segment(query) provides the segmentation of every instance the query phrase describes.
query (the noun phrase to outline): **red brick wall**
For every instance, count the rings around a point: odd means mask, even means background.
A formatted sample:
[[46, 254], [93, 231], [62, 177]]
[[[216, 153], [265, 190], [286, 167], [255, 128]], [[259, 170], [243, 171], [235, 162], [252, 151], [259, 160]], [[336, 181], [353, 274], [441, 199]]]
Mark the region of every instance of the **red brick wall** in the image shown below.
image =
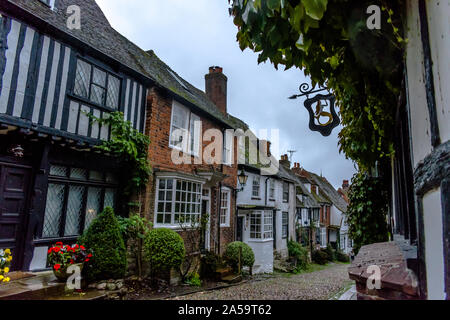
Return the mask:
[[[153, 88], [149, 93], [147, 100], [146, 135], [150, 137], [149, 154], [150, 163], [153, 169], [158, 169], [162, 171], [170, 171], [194, 174], [196, 169], [221, 171], [228, 176], [222, 183], [224, 187], [228, 187], [232, 189], [236, 188], [237, 182], [237, 166], [213, 165], [202, 164], [200, 165], [190, 164], [174, 165], [171, 159], [172, 150], [169, 146], [169, 140], [171, 120], [172, 104], [172, 98], [168, 96], [158, 89]], [[146, 188], [141, 214], [147, 217], [150, 221], [154, 222], [155, 196], [155, 186], [156, 178], [152, 176]], [[231, 192], [231, 201], [230, 224], [230, 228], [222, 228], [220, 237], [221, 241], [221, 253], [226, 244], [234, 240], [235, 206], [235, 201], [234, 192]], [[217, 194], [218, 188], [211, 188], [211, 250], [214, 250], [214, 244], [217, 237], [216, 233], [217, 227]], [[209, 119], [201, 118], [203, 132], [212, 128], [223, 130], [221, 125]], [[204, 149], [211, 142], [203, 142]], [[235, 142], [235, 150], [234, 155], [236, 156], [237, 147]], [[192, 163], [194, 163], [194, 157], [192, 157]]]

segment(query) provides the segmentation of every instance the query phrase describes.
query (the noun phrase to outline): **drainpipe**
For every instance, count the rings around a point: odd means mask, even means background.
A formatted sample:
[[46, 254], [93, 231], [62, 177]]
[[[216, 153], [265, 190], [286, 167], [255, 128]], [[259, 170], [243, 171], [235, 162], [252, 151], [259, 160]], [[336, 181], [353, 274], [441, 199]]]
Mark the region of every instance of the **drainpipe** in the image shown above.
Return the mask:
[[220, 221], [220, 217], [221, 211], [220, 213], [221, 205], [222, 187], [222, 182], [220, 182], [219, 185], [218, 195], [217, 216], [217, 253], [220, 257], [220, 242], [221, 234]]

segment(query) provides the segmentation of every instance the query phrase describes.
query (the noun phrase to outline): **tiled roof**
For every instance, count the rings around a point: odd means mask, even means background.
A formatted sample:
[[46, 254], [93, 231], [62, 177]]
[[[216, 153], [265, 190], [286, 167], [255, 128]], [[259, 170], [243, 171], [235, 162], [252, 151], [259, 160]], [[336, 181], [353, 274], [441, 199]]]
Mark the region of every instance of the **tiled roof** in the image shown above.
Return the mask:
[[347, 210], [347, 204], [343, 198], [341, 196], [328, 181], [325, 177], [321, 177], [313, 173], [309, 173], [311, 174], [311, 178], [315, 183], [319, 185], [320, 193], [322, 193], [322, 196], [327, 198], [334, 206], [340, 210], [340, 211], [345, 213]]
[[[116, 31], [110, 24], [95, 0], [56, 0], [56, 10], [52, 10], [40, 1], [36, 0], [7, 0], [54, 27], [114, 60], [138, 73], [144, 77], [199, 108], [213, 118], [232, 128], [237, 128], [242, 124], [237, 118], [221, 113], [204, 92], [196, 88], [180, 77], [163, 62], [151, 50], [147, 52], [143, 50]], [[78, 5], [81, 9], [81, 30], [67, 28], [67, 7], [71, 5]]]

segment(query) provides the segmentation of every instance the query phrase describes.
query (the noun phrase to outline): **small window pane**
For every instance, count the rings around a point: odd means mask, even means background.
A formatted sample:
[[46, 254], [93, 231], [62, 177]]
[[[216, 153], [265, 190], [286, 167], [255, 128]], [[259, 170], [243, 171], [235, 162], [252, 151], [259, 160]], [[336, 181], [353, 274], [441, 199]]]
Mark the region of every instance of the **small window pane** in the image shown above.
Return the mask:
[[106, 72], [100, 70], [96, 68], [94, 68], [93, 77], [93, 83], [100, 86], [104, 88], [106, 85]]
[[49, 184], [48, 188], [46, 205], [44, 221], [43, 232], [43, 237], [45, 238], [58, 237], [60, 227], [64, 201], [65, 191], [64, 185], [54, 184]]
[[96, 218], [100, 211], [101, 193], [102, 189], [101, 188], [97, 188], [89, 187], [88, 192], [86, 208], [85, 229], [87, 229], [95, 218]]
[[91, 73], [91, 65], [81, 60], [78, 60], [77, 65], [76, 75], [74, 89], [74, 94], [88, 99], [90, 81]]
[[115, 189], [106, 189], [105, 192], [104, 204], [104, 208], [108, 207], [115, 208], [115, 199], [116, 193]]
[[56, 166], [52, 165], [50, 168], [50, 175], [53, 176], [66, 177], [67, 175], [68, 168], [66, 167], [60, 166]]
[[65, 228], [65, 236], [74, 236], [79, 235], [79, 231], [81, 218], [82, 214], [82, 205], [85, 192], [85, 187], [79, 186], [70, 186], [69, 191], [67, 209], [66, 223]]
[[104, 180], [103, 173], [96, 171], [90, 171], [89, 175], [89, 179], [91, 180], [98, 181], [102, 181]]
[[101, 87], [94, 84], [93, 84], [91, 88], [91, 93], [90, 100], [95, 103], [101, 105], [103, 105], [103, 103], [105, 95], [105, 89]]
[[76, 179], [85, 180], [86, 180], [87, 174], [87, 170], [78, 168], [73, 168], [71, 169], [70, 178]]
[[114, 109], [118, 109], [119, 103], [120, 82], [120, 80], [116, 77], [110, 75], [108, 78], [108, 89], [106, 102], [106, 106]]

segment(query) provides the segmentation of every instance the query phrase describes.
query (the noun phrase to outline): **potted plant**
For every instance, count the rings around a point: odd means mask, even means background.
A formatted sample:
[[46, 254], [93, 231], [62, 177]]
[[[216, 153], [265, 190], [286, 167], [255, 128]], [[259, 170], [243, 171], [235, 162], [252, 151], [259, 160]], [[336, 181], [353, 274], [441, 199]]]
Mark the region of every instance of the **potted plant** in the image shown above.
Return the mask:
[[12, 259], [12, 254], [10, 250], [11, 249], [0, 249], [0, 283], [5, 283], [10, 281], [10, 278], [6, 276], [9, 272], [9, 267], [11, 263]]
[[69, 266], [75, 266], [79, 267], [81, 273], [85, 263], [89, 262], [93, 255], [87, 250], [84, 246], [76, 244], [73, 246], [65, 245], [61, 242], [57, 242], [53, 247], [48, 250], [48, 261], [52, 268], [54, 274], [57, 279], [62, 282], [66, 282], [70, 274], [67, 273]]

